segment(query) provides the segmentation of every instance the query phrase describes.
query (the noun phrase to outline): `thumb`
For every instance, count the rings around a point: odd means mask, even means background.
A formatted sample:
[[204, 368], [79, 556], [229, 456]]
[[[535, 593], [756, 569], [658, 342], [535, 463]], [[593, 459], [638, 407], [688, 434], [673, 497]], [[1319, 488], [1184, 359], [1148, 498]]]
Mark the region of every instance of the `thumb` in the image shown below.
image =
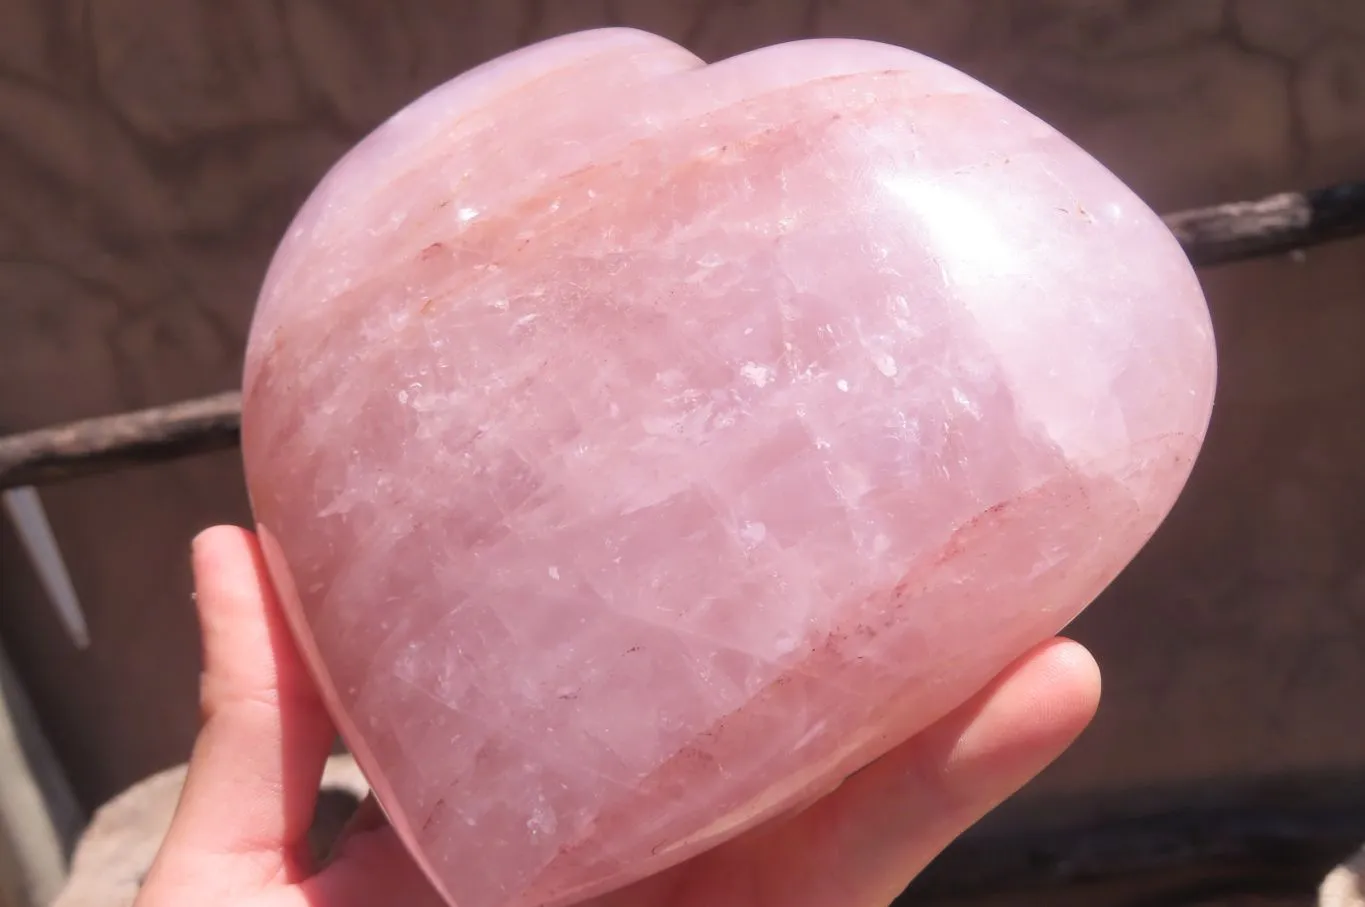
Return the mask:
[[144, 895], [161, 887], [191, 886], [202, 903], [208, 885], [215, 894], [242, 896], [276, 885], [299, 881], [311, 871], [307, 840], [323, 769], [336, 733], [294, 643], [266, 573], [258, 544], [252, 534], [236, 527], [216, 527], [199, 535], [192, 544], [196, 599], [202, 628], [204, 667], [201, 685], [202, 727], [193, 750], [186, 782], [174, 820], [144, 888]]

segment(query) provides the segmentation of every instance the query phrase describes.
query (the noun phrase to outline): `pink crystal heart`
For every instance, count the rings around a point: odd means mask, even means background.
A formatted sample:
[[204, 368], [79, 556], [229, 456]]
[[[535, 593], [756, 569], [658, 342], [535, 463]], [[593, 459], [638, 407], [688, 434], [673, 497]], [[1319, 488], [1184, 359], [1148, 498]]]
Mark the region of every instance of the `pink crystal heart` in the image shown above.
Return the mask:
[[854, 41], [793, 42], [708, 66], [674, 44], [639, 32], [612, 29], [560, 38], [497, 60], [438, 88], [380, 127], [328, 174], [287, 233], [262, 292], [247, 355], [243, 446], [249, 487], [275, 583], [332, 710], [400, 835], [443, 895], [460, 907], [560, 905], [619, 886], [689, 857], [829, 787], [964, 700], [1019, 653], [1062, 628], [1126, 565], [1171, 508], [1202, 442], [1212, 402], [1216, 367], [1208, 311], [1186, 258], [1158, 219], [1110, 173], [1042, 122], [965, 75], [902, 49]]

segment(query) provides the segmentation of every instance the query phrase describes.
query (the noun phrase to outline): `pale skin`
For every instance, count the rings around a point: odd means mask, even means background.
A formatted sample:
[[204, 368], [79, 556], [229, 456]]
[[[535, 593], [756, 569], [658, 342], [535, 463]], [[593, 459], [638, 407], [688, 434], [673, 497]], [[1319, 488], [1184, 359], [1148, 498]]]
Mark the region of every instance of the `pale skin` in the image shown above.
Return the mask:
[[[206, 662], [201, 687], [203, 722], [175, 820], [134, 907], [376, 907], [443, 907], [377, 810], [363, 807], [324, 866], [313, 865], [305, 836], [335, 730], [286, 629], [252, 533], [225, 525], [205, 531], [193, 543], [193, 565]], [[1094, 660], [1079, 644], [1059, 638], [1043, 643], [1006, 669], [968, 703], [813, 804], [655, 877], [586, 904], [582, 907], [883, 907], [947, 845], [1056, 758], [1088, 724], [1099, 702], [1100, 680]]]

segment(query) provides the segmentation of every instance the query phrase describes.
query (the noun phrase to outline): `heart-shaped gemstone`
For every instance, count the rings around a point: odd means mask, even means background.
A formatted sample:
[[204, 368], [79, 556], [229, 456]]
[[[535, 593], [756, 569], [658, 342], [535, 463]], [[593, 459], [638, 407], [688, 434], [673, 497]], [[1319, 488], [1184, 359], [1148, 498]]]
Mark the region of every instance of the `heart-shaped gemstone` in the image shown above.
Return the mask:
[[262, 292], [247, 355], [243, 445], [249, 488], [274, 580], [330, 706], [401, 837], [444, 895], [460, 907], [560, 905], [613, 888], [691, 856], [829, 787], [964, 700], [1016, 656], [1063, 627], [1127, 564], [1172, 507], [1204, 438], [1216, 377], [1208, 310], [1185, 256], [1158, 218], [1110, 173], [1047, 125], [965, 75], [903, 49], [850, 40], [789, 43], [707, 66], [670, 41], [616, 29], [558, 38], [489, 63], [431, 92], [378, 129], [328, 174], [285, 237]]

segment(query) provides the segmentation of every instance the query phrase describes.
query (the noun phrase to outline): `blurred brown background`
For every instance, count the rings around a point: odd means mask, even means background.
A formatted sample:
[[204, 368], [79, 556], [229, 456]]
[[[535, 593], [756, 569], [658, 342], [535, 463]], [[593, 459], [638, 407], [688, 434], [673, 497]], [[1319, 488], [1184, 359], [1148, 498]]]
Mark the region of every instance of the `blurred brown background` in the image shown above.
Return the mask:
[[[286, 222], [323, 170], [368, 129], [426, 88], [518, 45], [577, 28], [620, 23], [662, 32], [709, 59], [805, 35], [865, 36], [905, 45], [953, 63], [1033, 109], [1091, 150], [1162, 212], [1365, 177], [1365, 4], [1351, 0], [848, 0], [246, 0], [0, 0], [0, 430], [20, 430], [233, 388], [255, 291]], [[1204, 273], [1221, 345], [1221, 394], [1209, 443], [1188, 493], [1154, 544], [1073, 629], [1097, 653], [1106, 672], [1106, 700], [1095, 725], [1063, 761], [992, 819], [993, 828], [1030, 827], [1155, 810], [1175, 803], [1365, 801], [1365, 488], [1365, 241]], [[94, 647], [80, 654], [68, 643], [6, 526], [0, 529], [0, 634], [84, 803], [93, 807], [138, 778], [185, 758], [197, 718], [198, 639], [189, 600], [188, 539], [201, 526], [248, 519], [236, 458], [223, 455], [53, 487], [44, 495], [92, 625]]]

